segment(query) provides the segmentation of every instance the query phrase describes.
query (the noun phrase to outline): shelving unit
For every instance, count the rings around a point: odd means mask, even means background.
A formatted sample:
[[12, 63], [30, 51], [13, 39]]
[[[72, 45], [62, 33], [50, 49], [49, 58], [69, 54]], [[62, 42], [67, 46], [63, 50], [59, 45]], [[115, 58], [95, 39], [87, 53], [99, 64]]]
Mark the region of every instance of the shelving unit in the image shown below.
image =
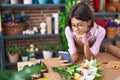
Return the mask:
[[[9, 63], [9, 62], [6, 58], [6, 54], [5, 56], [6, 53], [5, 48], [6, 48], [5, 44], [5, 40], [9, 40], [14, 39], [14, 40], [19, 39], [23, 39], [38, 38], [46, 38], [47, 36], [47, 38], [51, 37], [49, 38], [54, 37], [60, 37], [60, 34], [45, 34], [43, 35], [39, 33], [32, 35], [21, 35], [23, 34], [19, 35], [16, 35], [6, 36], [1, 33], [0, 34], [0, 42], [2, 46], [0, 50], [2, 56], [1, 57], [3, 58], [0, 58], [1, 60], [0, 59], [1, 63], [1, 66], [0, 64], [1, 69], [6, 69], [6, 67], [10, 66], [14, 66], [18, 64], [16, 63]], [[0, 3], [0, 7], [2, 11], [2, 8], [7, 8], [11, 9], [18, 8], [25, 8], [23, 7], [28, 8], [32, 8], [47, 7], [61, 7], [59, 8], [64, 7], [64, 6], [63, 2], [62, 4], [51, 4], [53, 3], [47, 4], [43, 4], [45, 5], [39, 4], [10, 4], [2, 3], [1, 5]], [[38, 58], [43, 58], [41, 56]], [[20, 61], [21, 61], [20, 57], [19, 60]]]
[[[6, 51], [5, 53], [5, 40], [16, 39], [25, 39], [29, 38], [44, 37], [53, 37], [60, 36], [60, 34], [46, 34], [42, 35], [38, 33], [39, 34], [29, 35], [21, 35], [7, 36], [2, 35], [2, 33], [0, 33], [0, 44], [1, 42], [0, 48], [1, 46], [0, 51], [0, 60], [1, 58], [0, 63], [1, 69], [5, 69], [7, 65], [8, 66], [12, 66], [17, 64], [15, 63], [10, 63], [6, 60], [5, 59], [6, 56], [5, 55]], [[1, 9], [4, 8], [22, 8], [26, 7], [27, 8], [42, 7], [63, 7], [66, 5], [64, 4], [58, 4], [60, 5], [56, 4], [58, 5], [54, 4], [47, 4], [43, 5], [39, 4], [31, 4], [27, 5], [21, 4], [11, 4], [13, 5], [9, 4], [0, 4]], [[117, 15], [120, 13], [118, 12], [94, 12], [95, 17], [96, 16], [101, 15], [105, 15], [103, 16], [108, 15]], [[104, 40], [105, 42], [110, 41], [112, 41], [114, 45], [115, 40], [120, 40], [120, 37], [116, 37], [115, 39], [109, 39], [105, 38]]]
[[[15, 63], [9, 63], [8, 60], [5, 59], [6, 56], [5, 55], [6, 51], [5, 53], [5, 40], [16, 39], [26, 39], [30, 38], [28, 39], [33, 38], [43, 38], [48, 37], [46, 38], [51, 37], [57, 37], [61, 35], [59, 34], [46, 34], [42, 35], [38, 33], [39, 34], [29, 35], [17, 35], [7, 36], [3, 36], [1, 33], [0, 36], [1, 41], [0, 39], [1, 42], [1, 46], [2, 45], [1, 49], [2, 53], [1, 51], [2, 55], [1, 57], [3, 58], [1, 58], [2, 62], [1, 65], [2, 63], [1, 69], [5, 69], [6, 66], [12, 66], [17, 64]], [[21, 61], [20, 57], [19, 60], [20, 61]], [[42, 58], [41, 56], [40, 58]]]

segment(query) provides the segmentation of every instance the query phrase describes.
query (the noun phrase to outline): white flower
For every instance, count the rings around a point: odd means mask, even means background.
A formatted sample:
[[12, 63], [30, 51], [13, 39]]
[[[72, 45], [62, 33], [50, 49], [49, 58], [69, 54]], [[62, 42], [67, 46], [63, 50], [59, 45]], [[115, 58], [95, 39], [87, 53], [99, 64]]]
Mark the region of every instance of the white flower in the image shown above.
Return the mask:
[[80, 80], [93, 80], [95, 77], [97, 73], [97, 71], [98, 69], [93, 65], [96, 64], [96, 60], [90, 60], [92, 61], [85, 60], [85, 64], [88, 64], [88, 68], [87, 69], [85, 68], [80, 67], [75, 69], [78, 71], [82, 71], [83, 72], [83, 76], [81, 76]]

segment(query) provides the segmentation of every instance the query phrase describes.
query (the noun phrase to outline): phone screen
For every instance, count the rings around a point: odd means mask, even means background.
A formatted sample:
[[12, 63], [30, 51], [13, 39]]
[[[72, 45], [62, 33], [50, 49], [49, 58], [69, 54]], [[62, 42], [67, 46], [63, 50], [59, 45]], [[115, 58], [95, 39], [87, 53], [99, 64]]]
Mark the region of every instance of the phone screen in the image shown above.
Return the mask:
[[60, 57], [61, 55], [62, 59], [70, 61], [68, 62], [73, 64], [74, 63], [69, 53], [70, 52], [64, 51], [59, 51], [58, 53]]

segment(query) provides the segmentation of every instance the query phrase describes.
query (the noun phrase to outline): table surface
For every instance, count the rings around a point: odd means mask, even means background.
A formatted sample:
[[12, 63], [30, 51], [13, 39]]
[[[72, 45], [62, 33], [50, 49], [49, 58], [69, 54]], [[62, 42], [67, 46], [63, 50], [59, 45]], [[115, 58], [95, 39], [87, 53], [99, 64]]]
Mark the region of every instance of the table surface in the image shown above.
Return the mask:
[[[42, 61], [46, 66], [49, 72], [48, 73], [44, 73], [44, 77], [48, 78], [50, 80], [61, 80], [60, 75], [56, 72], [54, 72], [52, 71], [52, 67], [59, 66], [59, 62], [58, 64], [59, 60], [56, 58], [52, 58], [50, 59], [43, 59]], [[103, 73], [104, 77], [99, 80], [118, 80], [115, 78], [120, 77], [120, 61], [116, 61], [118, 65], [119, 62], [119, 69], [115, 70], [109, 67], [105, 67], [107, 66], [111, 66], [111, 64], [102, 64], [100, 68], [101, 68], [103, 69]], [[83, 60], [79, 60], [78, 63], [79, 63]], [[114, 63], [114, 62], [113, 61], [113, 63]], [[115, 64], [116, 64], [116, 63], [115, 62]]]

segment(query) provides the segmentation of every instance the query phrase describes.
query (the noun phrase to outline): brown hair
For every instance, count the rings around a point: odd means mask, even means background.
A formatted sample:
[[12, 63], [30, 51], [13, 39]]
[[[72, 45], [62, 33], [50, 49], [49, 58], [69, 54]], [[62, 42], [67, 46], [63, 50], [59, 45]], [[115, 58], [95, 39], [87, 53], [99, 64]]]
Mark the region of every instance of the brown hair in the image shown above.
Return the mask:
[[90, 9], [87, 4], [83, 3], [78, 3], [74, 5], [71, 10], [69, 16], [68, 21], [68, 25], [71, 29], [71, 19], [74, 17], [77, 19], [84, 21], [88, 21], [91, 20], [90, 28], [91, 27], [93, 27], [94, 23], [94, 17], [91, 10]]

